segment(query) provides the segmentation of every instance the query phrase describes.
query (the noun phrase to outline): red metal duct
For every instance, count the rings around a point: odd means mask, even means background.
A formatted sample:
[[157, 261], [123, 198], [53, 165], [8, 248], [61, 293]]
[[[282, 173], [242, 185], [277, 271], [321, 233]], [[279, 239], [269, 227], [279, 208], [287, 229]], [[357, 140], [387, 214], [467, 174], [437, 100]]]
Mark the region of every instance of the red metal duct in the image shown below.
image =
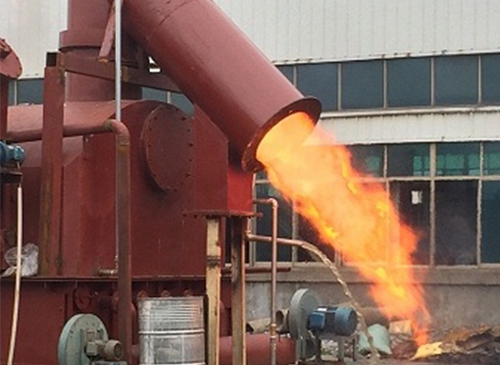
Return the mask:
[[[63, 53], [75, 55], [83, 59], [97, 60], [103, 40], [111, 6], [110, 2], [102, 0], [68, 0], [68, 29], [60, 33], [60, 49]], [[66, 81], [66, 101], [101, 101], [114, 99], [115, 95], [114, 82], [98, 78], [68, 73]], [[123, 99], [140, 99], [141, 91], [139, 87], [128, 84], [123, 84]], [[130, 42], [123, 42], [124, 47], [123, 64], [133, 64], [135, 48]]]
[[171, 1], [149, 0], [124, 0], [124, 24], [135, 39], [155, 60], [164, 72], [170, 76], [190, 99], [201, 107], [227, 136], [233, 149], [242, 157], [243, 168], [248, 171], [256, 171], [262, 167], [255, 157], [256, 148], [267, 131], [290, 113], [303, 111], [310, 115], [313, 120], [317, 120], [320, 112], [320, 103], [315, 98], [304, 98], [219, 8], [211, 0], [175, 0]]
[[[265, 333], [259, 334], [246, 334], [246, 343], [247, 361], [248, 365], [267, 365], [271, 363], [269, 345], [269, 335]], [[286, 337], [280, 337], [276, 344], [277, 348], [276, 357], [276, 365], [285, 365], [295, 363], [295, 353], [296, 345], [293, 339]], [[220, 365], [232, 365], [232, 336], [225, 336], [220, 338], [220, 356], [219, 361]]]
[[9, 79], [16, 79], [22, 74], [22, 67], [19, 58], [10, 46], [4, 39], [0, 38], [0, 140], [5, 139], [7, 130], [7, 113], [8, 103], [9, 83]]

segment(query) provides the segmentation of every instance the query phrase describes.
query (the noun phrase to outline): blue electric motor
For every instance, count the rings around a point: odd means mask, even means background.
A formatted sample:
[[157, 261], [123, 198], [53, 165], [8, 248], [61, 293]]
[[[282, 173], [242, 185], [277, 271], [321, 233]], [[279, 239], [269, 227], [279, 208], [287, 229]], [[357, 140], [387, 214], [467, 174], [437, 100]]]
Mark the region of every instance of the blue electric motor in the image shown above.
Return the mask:
[[352, 308], [348, 307], [325, 306], [321, 306], [311, 312], [308, 318], [307, 328], [318, 338], [325, 339], [335, 336], [351, 336], [355, 331], [358, 323], [358, 319], [356, 313]]
[[0, 167], [13, 167], [19, 165], [21, 165], [24, 161], [25, 156], [23, 148], [19, 146], [15, 145], [10, 145], [0, 141]]

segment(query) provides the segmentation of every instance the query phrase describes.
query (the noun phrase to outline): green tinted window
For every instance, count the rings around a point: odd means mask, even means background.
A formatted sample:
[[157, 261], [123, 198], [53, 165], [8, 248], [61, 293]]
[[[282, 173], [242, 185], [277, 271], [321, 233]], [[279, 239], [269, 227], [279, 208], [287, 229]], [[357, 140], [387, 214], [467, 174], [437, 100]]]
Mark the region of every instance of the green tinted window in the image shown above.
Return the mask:
[[494, 55], [484, 55], [480, 57], [482, 62], [481, 67], [482, 101], [487, 104], [500, 103], [500, 57], [499, 53]]
[[323, 64], [307, 64], [297, 66], [297, 87], [305, 96], [314, 96], [321, 100], [323, 111], [328, 111], [337, 110], [337, 64], [333, 63], [325, 63]]
[[435, 224], [436, 228], [435, 237], [436, 246], [435, 255], [435, 262], [439, 265], [474, 265], [477, 261], [476, 237], [477, 231], [477, 200], [478, 180], [470, 180], [468, 181], [436, 181], [435, 194], [436, 218]]
[[481, 210], [482, 208], [481, 221], [482, 228], [481, 241], [481, 262], [486, 263], [500, 263], [500, 220], [499, 216], [500, 198], [500, 181], [484, 181], [482, 185]]
[[280, 71], [289, 81], [293, 83], [294, 82], [293, 77], [293, 66], [291, 65], [280, 65], [282, 66], [277, 66], [277, 67]]
[[392, 107], [407, 106], [423, 106], [431, 104], [431, 63], [429, 58], [409, 58], [407, 59], [396, 59], [387, 61], [388, 82], [387, 86], [388, 98], [388, 106]]
[[44, 84], [43, 79], [24, 79], [17, 81], [17, 104], [23, 104], [25, 103], [30, 104], [43, 104], [43, 88]]
[[396, 177], [399, 176], [428, 176], [430, 171], [430, 165], [429, 144], [402, 144], [400, 145], [388, 145], [388, 176]]
[[384, 147], [381, 145], [357, 145], [348, 147], [351, 153], [351, 157], [352, 163], [356, 170], [366, 174], [379, 177], [383, 176], [383, 159]]
[[496, 175], [500, 174], [500, 142], [484, 142], [484, 156], [483, 173], [486, 175]]
[[342, 87], [341, 91], [342, 107], [344, 109], [375, 108], [379, 108], [383, 107], [383, 61], [365, 61], [363, 62], [350, 62], [342, 64]]
[[435, 60], [435, 91], [436, 105], [478, 104], [478, 56], [448, 56], [446, 57], [437, 57]]
[[15, 85], [16, 81], [14, 80], [9, 80], [8, 95], [8, 105], [14, 105], [15, 101]]
[[437, 144], [437, 159], [436, 174], [439, 176], [453, 176], [462, 175], [466, 176], [471, 175], [479, 175], [480, 170], [479, 167], [479, 143], [443, 143], [441, 144]]

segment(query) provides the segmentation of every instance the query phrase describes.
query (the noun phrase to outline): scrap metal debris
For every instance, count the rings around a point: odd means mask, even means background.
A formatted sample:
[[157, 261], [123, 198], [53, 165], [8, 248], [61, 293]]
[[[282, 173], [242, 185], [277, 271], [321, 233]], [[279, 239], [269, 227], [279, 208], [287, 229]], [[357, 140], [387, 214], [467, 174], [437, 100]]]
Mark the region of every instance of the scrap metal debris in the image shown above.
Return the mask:
[[476, 328], [464, 327], [452, 330], [443, 335], [438, 341], [420, 346], [411, 360], [416, 360], [437, 361], [456, 364], [468, 364], [472, 363], [477, 364], [500, 364], [500, 325], [492, 326], [483, 325]]

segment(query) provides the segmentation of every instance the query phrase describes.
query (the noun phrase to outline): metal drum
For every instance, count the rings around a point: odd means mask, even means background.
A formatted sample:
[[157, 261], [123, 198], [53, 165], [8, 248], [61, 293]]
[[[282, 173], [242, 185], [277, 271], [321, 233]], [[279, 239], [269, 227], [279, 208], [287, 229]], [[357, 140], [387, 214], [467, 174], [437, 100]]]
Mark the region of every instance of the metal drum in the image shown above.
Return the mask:
[[173, 364], [205, 364], [205, 344], [203, 310], [203, 297], [169, 297], [167, 298], [147, 298], [139, 300], [139, 317], [140, 355], [140, 365], [160, 364], [164, 365]]

